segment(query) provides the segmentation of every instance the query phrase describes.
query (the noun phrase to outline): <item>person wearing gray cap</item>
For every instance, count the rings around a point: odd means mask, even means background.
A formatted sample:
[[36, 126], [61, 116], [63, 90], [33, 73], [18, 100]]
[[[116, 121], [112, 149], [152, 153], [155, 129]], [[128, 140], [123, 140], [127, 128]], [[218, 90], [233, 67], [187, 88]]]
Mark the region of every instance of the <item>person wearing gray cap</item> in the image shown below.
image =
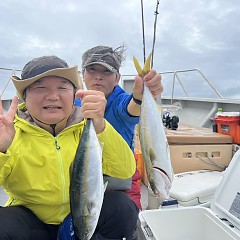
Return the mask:
[[[105, 111], [104, 116], [123, 137], [128, 143], [132, 150], [134, 149], [133, 140], [134, 128], [139, 121], [140, 109], [143, 91], [143, 82], [140, 76], [136, 75], [132, 93], [130, 94], [126, 93], [119, 85], [121, 75], [120, 72], [120, 68], [125, 58], [124, 55], [126, 48], [124, 45], [114, 49], [108, 46], [96, 46], [86, 51], [82, 56], [82, 70], [83, 80], [88, 90], [97, 90], [103, 92], [107, 100], [107, 105]], [[161, 81], [161, 75], [152, 69], [149, 73], [145, 75], [144, 79], [146, 86], [148, 86], [154, 98], [157, 98], [162, 93], [163, 89]], [[79, 102], [74, 101], [78, 106]]]
[[[140, 109], [143, 90], [143, 82], [140, 76], [136, 76], [132, 92], [131, 94], [126, 93], [119, 85], [120, 76], [120, 68], [124, 60], [124, 53], [126, 48], [124, 45], [114, 49], [108, 46], [96, 46], [86, 51], [82, 56], [82, 70], [83, 80], [88, 90], [97, 90], [103, 92], [107, 100], [106, 110], [105, 111], [104, 116], [126, 141], [134, 153], [134, 131], [135, 127], [139, 122]], [[152, 69], [144, 78], [145, 83], [149, 88], [154, 98], [157, 98], [162, 93], [163, 89], [161, 81], [161, 75]], [[140, 185], [138, 182], [140, 175], [136, 169], [136, 172], [132, 178], [132, 185], [130, 190], [125, 191], [140, 210], [141, 208], [140, 197], [141, 199], [140, 190]], [[81, 105], [80, 100], [79, 99], [75, 100], [75, 105]]]
[[[128, 145], [109, 123], [104, 118], [106, 100], [103, 93], [95, 90], [81, 90], [77, 66], [69, 67], [65, 61], [55, 56], [43, 56], [31, 60], [24, 67], [20, 78], [16, 76], [11, 76], [21, 102], [18, 106], [18, 98], [15, 96], [7, 114], [3, 113], [2, 102], [0, 98], [0, 186], [3, 186], [9, 197], [5, 207], [0, 207], [0, 239], [29, 240], [56, 240], [59, 226], [70, 212], [69, 193], [70, 178], [69, 168], [73, 161], [87, 118], [93, 119], [94, 127], [100, 141], [104, 145], [102, 154], [103, 162], [103, 173], [125, 179], [131, 178], [135, 171], [135, 161], [134, 156]], [[106, 191], [104, 197], [100, 218], [105, 223], [104, 227], [97, 226], [96, 235], [99, 231], [111, 233], [109, 226], [126, 212], [128, 213], [129, 206], [125, 204], [129, 199], [120, 192]], [[83, 104], [82, 109], [74, 106], [75, 96], [82, 99]], [[111, 208], [107, 202], [115, 201], [116, 205]]]

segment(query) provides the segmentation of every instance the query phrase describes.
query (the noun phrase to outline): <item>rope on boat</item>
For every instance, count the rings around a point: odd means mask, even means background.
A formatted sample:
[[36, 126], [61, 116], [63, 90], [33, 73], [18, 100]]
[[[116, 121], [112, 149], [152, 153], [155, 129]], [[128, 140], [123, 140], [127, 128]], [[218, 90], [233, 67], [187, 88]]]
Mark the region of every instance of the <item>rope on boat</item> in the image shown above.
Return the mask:
[[210, 164], [218, 167], [224, 169], [226, 169], [227, 166], [224, 165], [216, 162], [208, 156], [207, 157], [208, 160], [205, 160], [201, 157], [197, 155], [196, 154], [196, 158], [198, 158], [202, 161], [208, 164]]

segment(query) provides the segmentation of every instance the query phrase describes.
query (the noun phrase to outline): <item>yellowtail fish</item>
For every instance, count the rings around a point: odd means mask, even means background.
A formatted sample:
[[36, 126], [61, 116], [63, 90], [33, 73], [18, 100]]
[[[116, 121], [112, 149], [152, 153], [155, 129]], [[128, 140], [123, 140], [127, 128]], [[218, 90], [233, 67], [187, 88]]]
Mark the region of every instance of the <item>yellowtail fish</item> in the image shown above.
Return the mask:
[[[150, 187], [154, 194], [159, 198], [163, 200], [168, 198], [173, 178], [173, 172], [171, 164], [170, 153], [169, 147], [164, 128], [161, 115], [156, 102], [151, 93], [148, 87], [147, 88], [144, 83], [144, 88], [142, 100], [140, 117], [139, 126], [139, 131], [140, 143], [147, 175]], [[151, 54], [150, 54], [146, 61], [144, 68], [142, 69], [138, 61], [135, 57], [133, 58], [135, 66], [139, 75], [143, 78], [150, 70]]]
[[76, 240], [89, 240], [93, 236], [99, 217], [103, 201], [105, 188], [103, 180], [102, 167], [102, 149], [96, 134], [93, 124], [93, 120], [88, 119], [84, 128], [72, 167], [70, 182], [70, 207], [72, 216], [73, 226], [74, 231]]

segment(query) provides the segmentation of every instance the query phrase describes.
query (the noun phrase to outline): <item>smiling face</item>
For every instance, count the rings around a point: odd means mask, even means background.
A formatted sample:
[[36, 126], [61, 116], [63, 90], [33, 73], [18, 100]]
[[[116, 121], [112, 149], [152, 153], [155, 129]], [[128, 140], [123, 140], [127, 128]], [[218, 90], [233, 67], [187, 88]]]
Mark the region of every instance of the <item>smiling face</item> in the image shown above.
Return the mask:
[[97, 64], [92, 64], [94, 65], [87, 66], [84, 70], [83, 78], [85, 83], [88, 90], [95, 90], [100, 91], [104, 93], [106, 98], [111, 94], [114, 88], [118, 83], [121, 76], [117, 73], [112, 72], [105, 67], [101, 65]]
[[32, 117], [37, 120], [47, 124], [55, 124], [60, 122], [62, 123], [66, 123], [68, 118], [72, 112], [73, 108], [74, 88], [70, 81], [66, 79], [60, 77], [52, 76], [47, 76], [49, 77], [44, 77], [38, 80], [29, 86], [26, 90], [26, 96], [25, 100], [27, 109]]

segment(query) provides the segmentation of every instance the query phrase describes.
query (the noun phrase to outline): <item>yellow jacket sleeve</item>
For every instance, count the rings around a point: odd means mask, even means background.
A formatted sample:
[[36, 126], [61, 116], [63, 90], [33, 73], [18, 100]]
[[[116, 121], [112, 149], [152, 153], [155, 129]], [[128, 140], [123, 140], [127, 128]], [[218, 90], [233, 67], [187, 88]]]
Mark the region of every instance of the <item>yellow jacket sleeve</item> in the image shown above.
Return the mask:
[[106, 127], [104, 131], [98, 135], [99, 140], [103, 143], [103, 174], [105, 174], [109, 176], [117, 178], [126, 179], [132, 177], [136, 170], [136, 163], [133, 152], [132, 151], [125, 140], [122, 137], [111, 125], [111, 124], [106, 121]]

